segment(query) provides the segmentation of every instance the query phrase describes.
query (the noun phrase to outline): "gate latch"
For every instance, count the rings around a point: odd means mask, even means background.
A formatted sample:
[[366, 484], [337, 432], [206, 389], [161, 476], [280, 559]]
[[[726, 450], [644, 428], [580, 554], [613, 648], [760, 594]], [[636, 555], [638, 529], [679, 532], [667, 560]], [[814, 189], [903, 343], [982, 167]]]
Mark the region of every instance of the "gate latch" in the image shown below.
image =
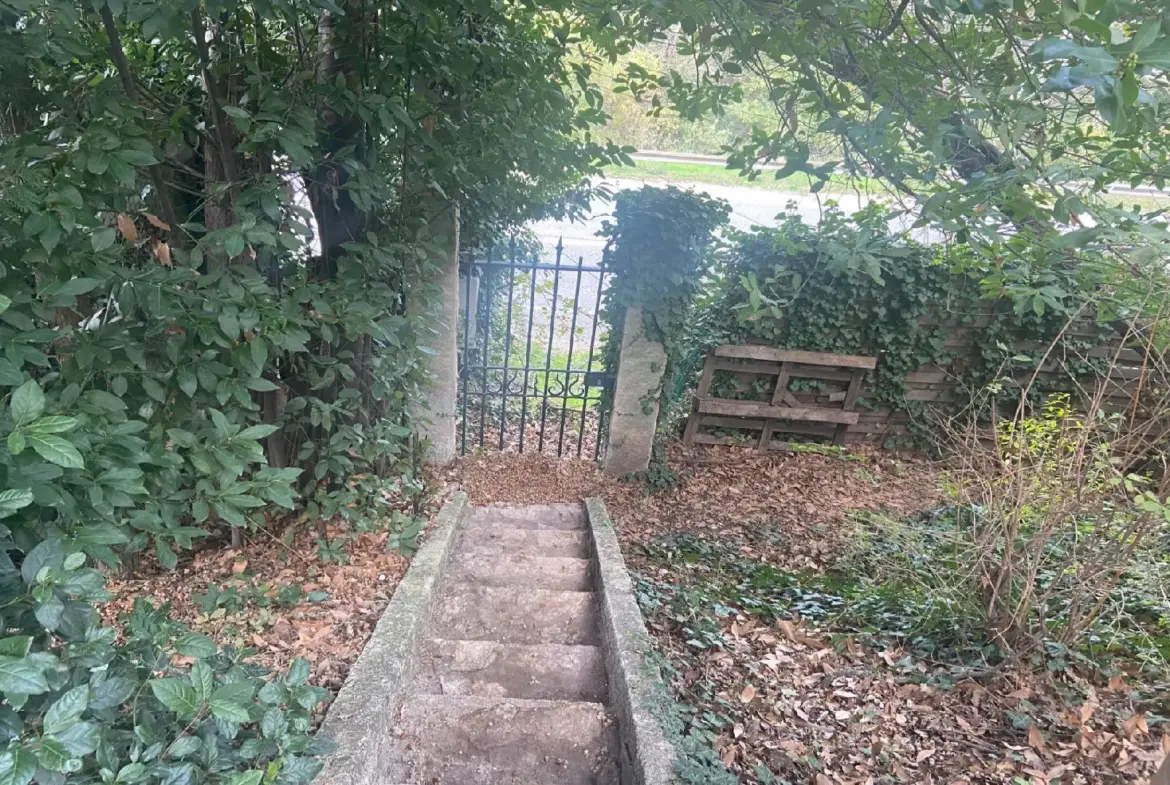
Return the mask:
[[599, 387], [608, 389], [613, 387], [615, 379], [615, 375], [605, 371], [590, 371], [585, 374], [585, 383], [586, 387]]

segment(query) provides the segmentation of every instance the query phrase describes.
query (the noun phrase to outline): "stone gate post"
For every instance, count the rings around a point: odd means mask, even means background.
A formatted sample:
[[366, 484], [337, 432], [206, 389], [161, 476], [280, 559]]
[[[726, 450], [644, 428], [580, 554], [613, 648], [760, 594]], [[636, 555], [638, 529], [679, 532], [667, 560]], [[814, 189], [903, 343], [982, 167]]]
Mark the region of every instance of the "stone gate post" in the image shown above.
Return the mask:
[[626, 309], [609, 432], [609, 441], [602, 469], [608, 476], [621, 477], [646, 470], [649, 466], [659, 410], [660, 390], [667, 363], [667, 357], [663, 344], [646, 336], [641, 307], [632, 306]]

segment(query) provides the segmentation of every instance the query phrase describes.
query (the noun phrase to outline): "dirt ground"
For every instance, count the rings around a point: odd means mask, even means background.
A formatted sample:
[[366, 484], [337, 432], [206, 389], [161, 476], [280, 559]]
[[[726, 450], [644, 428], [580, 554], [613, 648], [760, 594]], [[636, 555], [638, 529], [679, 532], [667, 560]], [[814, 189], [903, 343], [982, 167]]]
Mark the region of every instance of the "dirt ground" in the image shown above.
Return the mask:
[[[649, 615], [649, 627], [667, 661], [673, 694], [730, 773], [730, 782], [847, 785], [918, 782], [957, 785], [977, 783], [1043, 784], [1147, 782], [1170, 747], [1159, 717], [1122, 673], [1105, 676], [1073, 669], [1056, 673], [1026, 665], [952, 678], [946, 667], [918, 660], [899, 650], [870, 648], [849, 637], [792, 619], [765, 625], [749, 608], [717, 606], [713, 615], [718, 645], [686, 640], [686, 627], [669, 608]], [[711, 543], [734, 543], [740, 557], [790, 572], [819, 569], [833, 559], [855, 511], [884, 509], [901, 515], [931, 509], [941, 503], [938, 468], [925, 459], [874, 450], [832, 455], [809, 453], [759, 455], [743, 448], [708, 447], [689, 450], [675, 447], [669, 459], [681, 485], [649, 495], [643, 483], [624, 483], [601, 477], [587, 461], [562, 461], [537, 455], [501, 455], [463, 459], [446, 477], [466, 489], [473, 504], [567, 502], [590, 496], [603, 497], [619, 531], [628, 562], [640, 587], [671, 586], [688, 580], [685, 572], [651, 557], [646, 546], [670, 535], [687, 534]]]

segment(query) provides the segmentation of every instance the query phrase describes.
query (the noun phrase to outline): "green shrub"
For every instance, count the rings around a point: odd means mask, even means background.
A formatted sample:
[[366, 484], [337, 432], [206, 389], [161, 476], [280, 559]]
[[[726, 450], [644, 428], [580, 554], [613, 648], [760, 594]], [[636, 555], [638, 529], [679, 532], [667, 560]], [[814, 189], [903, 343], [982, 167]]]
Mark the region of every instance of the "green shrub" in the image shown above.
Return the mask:
[[[1056, 368], [1027, 387], [1034, 403], [1053, 390], [1073, 390], [1103, 370], [1109, 362], [1087, 358], [1085, 353], [1114, 332], [1107, 326], [1096, 327], [1097, 337], [1064, 332], [1070, 318], [1088, 297], [1047, 289], [1042, 300], [1014, 301], [980, 290], [981, 269], [975, 257], [961, 246], [920, 244], [890, 228], [891, 215], [877, 203], [848, 216], [831, 203], [817, 226], [808, 226], [796, 211], [783, 215], [779, 226], [735, 234], [687, 329], [679, 367], [687, 369], [690, 388], [695, 387], [705, 351], [718, 344], [761, 344], [780, 348], [878, 357], [877, 367], [867, 375], [867, 388], [873, 392], [863, 404], [912, 413], [920, 430], [925, 426], [926, 404], [907, 398], [906, 375], [932, 363], [951, 369], [957, 384], [956, 411], [999, 378], [1031, 370], [1046, 360]], [[738, 394], [721, 372], [714, 379], [719, 395], [764, 395], [763, 389]], [[996, 394], [1001, 401], [1019, 400], [1020, 385], [1000, 385]], [[961, 328], [966, 336], [957, 344], [947, 345]], [[819, 382], [798, 382], [814, 388]]]
[[241, 651], [219, 650], [213, 640], [167, 619], [168, 607], [155, 608], [140, 598], [128, 618], [121, 642], [115, 629], [100, 627], [92, 603], [106, 599], [102, 574], [89, 566], [77, 543], [50, 536], [13, 560], [8, 554], [20, 552], [16, 541], [31, 534], [5, 528], [0, 546], [0, 600], [7, 635], [0, 639], [0, 687], [6, 702], [0, 709], [0, 730], [8, 744], [0, 756], [0, 781], [17, 785], [75, 782], [144, 783], [223, 783], [227, 785], [257, 785], [262, 781], [292, 785], [309, 782], [323, 765], [314, 756], [327, 752], [326, 744], [308, 738], [312, 710], [327, 697], [324, 688], [308, 686], [309, 664], [298, 659], [287, 674], [265, 680], [265, 670], [240, 660]]

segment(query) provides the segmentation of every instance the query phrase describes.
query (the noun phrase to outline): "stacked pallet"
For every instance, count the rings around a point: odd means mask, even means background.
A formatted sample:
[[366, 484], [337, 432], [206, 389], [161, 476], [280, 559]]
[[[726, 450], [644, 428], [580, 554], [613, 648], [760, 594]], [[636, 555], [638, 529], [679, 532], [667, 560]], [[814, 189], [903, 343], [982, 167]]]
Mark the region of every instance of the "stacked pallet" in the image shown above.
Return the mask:
[[[775, 436], [818, 437], [839, 444], [861, 440], [880, 441], [907, 434], [910, 416], [903, 408], [876, 405], [867, 373], [876, 367], [878, 358], [776, 349], [764, 346], [720, 346], [709, 352], [696, 396], [695, 410], [690, 418], [683, 438], [687, 443], [720, 444], [755, 442], [760, 449], [783, 448], [785, 441], [774, 442]], [[1109, 411], [1132, 411], [1136, 400], [1159, 382], [1148, 358], [1140, 351], [1105, 341], [1075, 357], [1049, 357], [1035, 377], [1047, 389], [1069, 387], [1068, 392], [1084, 397], [1101, 392], [1106, 399], [1104, 408]], [[905, 401], [929, 403], [941, 407], [970, 398], [961, 388], [960, 377], [965, 358], [978, 349], [971, 343], [976, 333], [959, 329], [950, 334], [951, 362], [924, 365], [905, 376]], [[1108, 360], [1109, 372], [1084, 389], [1072, 389], [1061, 364], [1071, 360]], [[1100, 338], [1099, 326], [1082, 326], [1078, 338]], [[1021, 352], [1044, 351], [1046, 346], [1022, 343], [1013, 348]], [[1017, 373], [1016, 382], [1022, 386], [1032, 381], [1032, 370]], [[713, 397], [712, 386], [730, 388], [728, 397]]]
[[[716, 444], [737, 443], [743, 440], [727, 432], [746, 431], [759, 432], [756, 442], [758, 450], [784, 449], [789, 443], [782, 438], [786, 434], [831, 438], [834, 444], [844, 444], [849, 428], [859, 423], [860, 415], [856, 410], [866, 372], [876, 367], [877, 358], [774, 349], [762, 346], [728, 346], [716, 347], [708, 354], [697, 392], [694, 408], [684, 434], [684, 443]], [[710, 393], [717, 372], [730, 372], [738, 381], [737, 392], [755, 388], [760, 378], [767, 379], [767, 399], [719, 398]], [[822, 383], [820, 393], [803, 392], [792, 387], [801, 380], [815, 380]]]

